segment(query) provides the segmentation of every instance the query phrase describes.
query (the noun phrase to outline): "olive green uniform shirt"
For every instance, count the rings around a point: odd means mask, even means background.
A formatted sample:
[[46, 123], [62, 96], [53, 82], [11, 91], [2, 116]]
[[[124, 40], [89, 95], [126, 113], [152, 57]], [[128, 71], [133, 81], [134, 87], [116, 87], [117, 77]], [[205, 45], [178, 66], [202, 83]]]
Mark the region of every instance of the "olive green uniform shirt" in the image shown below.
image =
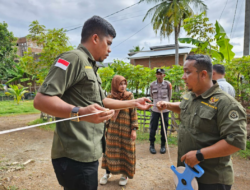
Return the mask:
[[[178, 166], [182, 166], [185, 164], [180, 161], [181, 157], [188, 152], [194, 150], [198, 150], [213, 145], [223, 139], [229, 144], [241, 149], [245, 149], [246, 143], [246, 114], [244, 109], [239, 102], [238, 102], [231, 96], [220, 89], [217, 82], [213, 81], [215, 85], [199, 96], [197, 98], [194, 93], [190, 92], [184, 95], [180, 105], [181, 112], [180, 114], [181, 122], [178, 134]], [[221, 158], [206, 159], [198, 164], [203, 168], [205, 172], [201, 178], [197, 178], [198, 182], [206, 184], [214, 184], [218, 183], [228, 185], [232, 185], [234, 180], [233, 173], [233, 168], [231, 158], [231, 156], [219, 157]]]
[[[57, 96], [67, 103], [80, 107], [84, 107], [96, 103], [103, 107], [102, 101], [105, 97], [101, 87], [101, 80], [97, 72], [97, 68], [95, 60], [85, 47], [80, 44], [77, 49], [64, 53], [57, 57], [48, 74], [43, 84], [39, 90], [40, 93], [51, 96]], [[104, 129], [104, 123], [96, 124], [83, 121], [78, 122], [68, 121], [60, 122], [56, 124], [56, 128], [54, 134], [52, 149], [52, 159], [63, 157], [67, 157], [80, 162], [92, 162], [98, 160], [102, 154], [102, 140]], [[59, 59], [66, 61], [66, 66], [68, 62], [69, 64], [67, 67], [63, 66], [62, 68], [57, 66]]]

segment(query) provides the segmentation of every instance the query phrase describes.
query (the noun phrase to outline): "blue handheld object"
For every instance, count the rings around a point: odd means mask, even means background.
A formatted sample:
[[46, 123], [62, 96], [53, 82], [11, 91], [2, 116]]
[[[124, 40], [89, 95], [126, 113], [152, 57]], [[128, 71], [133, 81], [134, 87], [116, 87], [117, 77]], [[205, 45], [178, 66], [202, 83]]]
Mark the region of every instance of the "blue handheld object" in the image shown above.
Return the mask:
[[185, 169], [183, 173], [179, 173], [173, 165], [170, 167], [171, 169], [176, 175], [178, 179], [178, 184], [176, 188], [176, 190], [193, 190], [193, 186], [192, 188], [191, 183], [194, 177], [201, 177], [204, 173], [204, 171], [198, 164], [193, 167], [199, 172], [194, 171], [190, 166], [188, 166], [184, 161], [185, 167]]

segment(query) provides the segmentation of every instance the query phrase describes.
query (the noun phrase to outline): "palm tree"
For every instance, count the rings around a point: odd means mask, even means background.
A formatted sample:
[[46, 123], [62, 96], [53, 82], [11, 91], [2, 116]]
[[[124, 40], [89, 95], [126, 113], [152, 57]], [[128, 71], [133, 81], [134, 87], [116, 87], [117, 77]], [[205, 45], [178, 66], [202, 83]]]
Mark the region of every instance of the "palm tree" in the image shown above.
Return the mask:
[[149, 16], [153, 14], [151, 21], [153, 25], [153, 30], [157, 33], [158, 29], [159, 30], [161, 39], [167, 37], [165, 36], [169, 37], [174, 31], [175, 37], [175, 65], [179, 65], [179, 60], [178, 49], [179, 51], [178, 39], [180, 31], [181, 25], [184, 19], [189, 17], [194, 14], [193, 13], [193, 9], [191, 7], [193, 4], [194, 8], [198, 8], [201, 11], [205, 11], [206, 13], [207, 7], [204, 3], [203, 0], [140, 0], [140, 4], [142, 2], [152, 3], [152, 2], [156, 3], [160, 3], [149, 9], [144, 18], [143, 21]]
[[26, 90], [27, 88], [28, 87], [23, 87], [19, 85], [10, 85], [9, 84], [10, 88], [8, 88], [8, 92], [5, 92], [6, 95], [12, 96], [14, 97], [14, 101], [17, 101], [17, 104], [18, 106], [21, 99], [24, 95], [26, 92], [30, 92]]
[[138, 46], [133, 46], [133, 49], [128, 50], [131, 52], [138, 52], [143, 50], [144, 48], [145, 47], [140, 48], [139, 44]]

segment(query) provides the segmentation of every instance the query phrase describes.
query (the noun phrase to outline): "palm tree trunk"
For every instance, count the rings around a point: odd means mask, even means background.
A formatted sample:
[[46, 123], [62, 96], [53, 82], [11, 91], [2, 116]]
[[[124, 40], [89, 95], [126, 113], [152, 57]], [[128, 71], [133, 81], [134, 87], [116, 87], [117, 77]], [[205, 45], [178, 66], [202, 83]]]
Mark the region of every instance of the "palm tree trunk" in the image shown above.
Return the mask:
[[178, 27], [175, 27], [175, 65], [179, 65], [179, 54], [178, 50], [179, 50], [178, 38], [179, 30], [178, 32]]

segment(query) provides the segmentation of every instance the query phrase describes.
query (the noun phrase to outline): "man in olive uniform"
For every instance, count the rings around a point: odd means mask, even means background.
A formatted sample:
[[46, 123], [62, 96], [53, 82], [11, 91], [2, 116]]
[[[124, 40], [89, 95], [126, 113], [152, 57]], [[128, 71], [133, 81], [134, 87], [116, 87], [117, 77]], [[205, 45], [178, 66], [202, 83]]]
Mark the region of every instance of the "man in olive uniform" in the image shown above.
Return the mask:
[[[158, 127], [159, 118], [161, 121], [161, 115], [159, 110], [156, 106], [157, 102], [160, 101], [165, 101], [169, 102], [171, 100], [172, 92], [172, 87], [170, 82], [165, 80], [164, 79], [165, 75], [165, 71], [166, 70], [158, 68], [160, 69], [156, 69], [156, 76], [157, 80], [151, 83], [150, 86], [150, 94], [153, 100], [154, 105], [152, 108], [152, 112], [150, 122], [150, 134], [149, 139], [150, 143], [150, 147], [149, 149], [152, 154], [156, 154], [156, 151], [154, 146], [156, 131]], [[166, 152], [165, 144], [166, 142], [162, 121], [161, 122], [161, 146], [160, 153], [163, 154]], [[168, 126], [169, 110], [163, 110], [163, 115], [166, 131], [167, 131]]]
[[34, 102], [34, 107], [44, 112], [59, 118], [67, 118], [71, 116], [80, 115], [95, 114], [80, 118], [80, 122], [76, 120], [71, 120], [57, 123], [52, 146], [52, 163], [58, 180], [65, 190], [97, 190], [98, 182], [98, 160], [101, 156], [103, 151], [103, 143], [104, 122], [111, 118], [114, 114], [114, 110], [107, 110], [103, 107], [114, 109], [133, 107], [137, 107], [141, 109], [148, 109], [151, 105], [146, 103], [149, 99], [143, 98], [135, 100], [125, 101], [121, 101], [105, 98], [101, 85], [101, 80], [97, 72], [96, 60], [101, 62], [108, 56], [111, 51], [110, 47], [113, 39], [117, 34], [110, 23], [98, 16], [93, 16], [84, 23], [81, 36], [81, 43], [76, 50], [69, 51], [62, 54], [57, 57], [49, 72], [49, 73], [36, 96]]
[[211, 190], [215, 189], [220, 190], [230, 190], [234, 181], [233, 170], [231, 155], [241, 149], [245, 149], [246, 143], [246, 114], [244, 108], [231, 96], [219, 88], [218, 82], [212, 80], [212, 66], [210, 58], [205, 55], [188, 55], [184, 64], [184, 73], [183, 78], [189, 91], [192, 91], [182, 96], [182, 101], [177, 103], [159, 102], [157, 105], [159, 109], [168, 109], [180, 114], [181, 123], [179, 127], [178, 136], [178, 166], [183, 166], [185, 160], [185, 163], [192, 167], [198, 163], [204, 170], [206, 172], [199, 178], [197, 178], [200, 190]]

